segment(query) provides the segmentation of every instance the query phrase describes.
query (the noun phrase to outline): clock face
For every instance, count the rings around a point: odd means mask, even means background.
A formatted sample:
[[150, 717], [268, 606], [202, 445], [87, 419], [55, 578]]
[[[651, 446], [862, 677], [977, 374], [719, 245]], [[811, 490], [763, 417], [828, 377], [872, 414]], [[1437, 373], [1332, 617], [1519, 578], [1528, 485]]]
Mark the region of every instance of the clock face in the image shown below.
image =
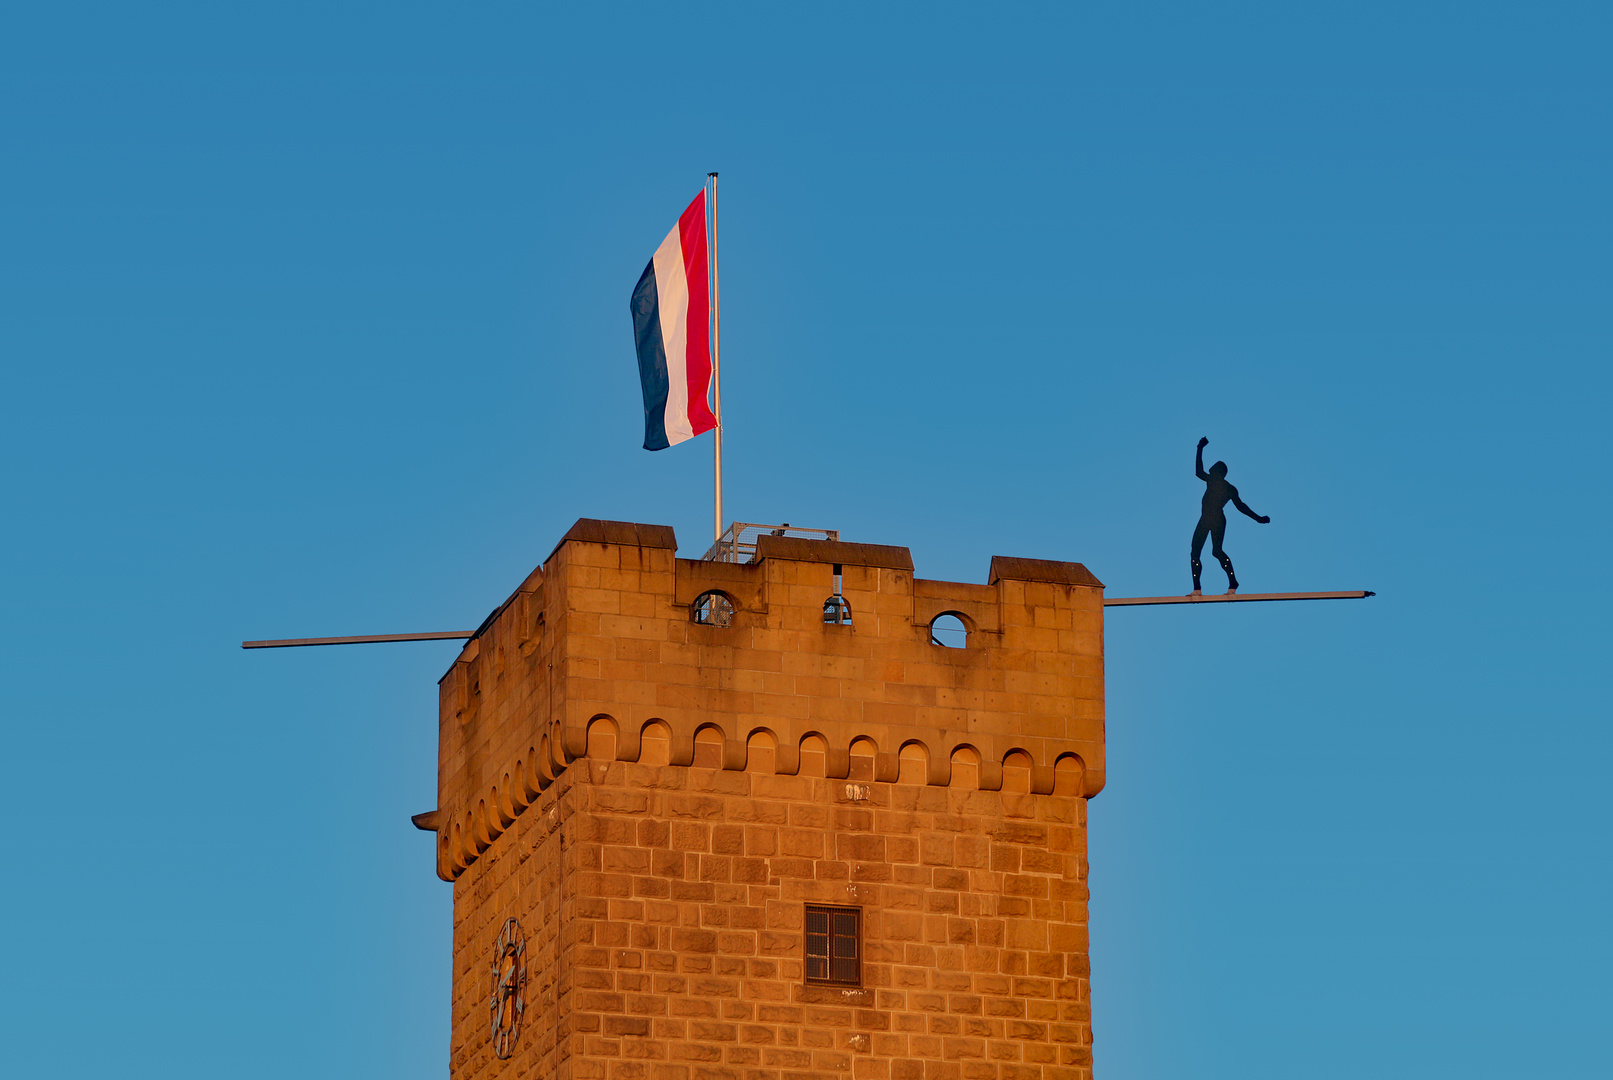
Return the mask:
[[492, 990], [490, 1000], [491, 1036], [496, 1055], [501, 1059], [508, 1059], [515, 1050], [525, 1006], [524, 994], [526, 981], [525, 940], [518, 921], [510, 917], [503, 925], [495, 947], [491, 973]]

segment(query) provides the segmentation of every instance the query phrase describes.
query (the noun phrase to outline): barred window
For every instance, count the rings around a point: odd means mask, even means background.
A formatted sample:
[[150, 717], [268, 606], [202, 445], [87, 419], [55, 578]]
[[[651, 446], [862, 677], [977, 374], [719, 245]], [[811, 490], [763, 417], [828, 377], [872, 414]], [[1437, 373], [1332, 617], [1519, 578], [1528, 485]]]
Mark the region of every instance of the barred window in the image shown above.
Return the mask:
[[805, 980], [809, 982], [854, 986], [860, 986], [860, 909], [807, 904], [805, 908]]
[[726, 594], [713, 590], [701, 594], [691, 607], [691, 619], [694, 623], [722, 628], [731, 627], [734, 610], [733, 602]]

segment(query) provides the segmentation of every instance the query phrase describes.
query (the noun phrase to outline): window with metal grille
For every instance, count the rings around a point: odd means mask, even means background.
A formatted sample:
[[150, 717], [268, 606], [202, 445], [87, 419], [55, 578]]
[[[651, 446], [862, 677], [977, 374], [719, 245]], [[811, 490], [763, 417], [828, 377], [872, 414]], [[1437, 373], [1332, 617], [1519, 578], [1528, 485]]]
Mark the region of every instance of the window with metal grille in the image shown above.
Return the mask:
[[806, 982], [856, 986], [860, 985], [860, 956], [859, 933], [860, 909], [809, 904], [805, 906], [805, 978]]
[[691, 608], [691, 619], [694, 623], [722, 628], [731, 627], [734, 611], [733, 602], [725, 593], [713, 590], [701, 594], [695, 601]]

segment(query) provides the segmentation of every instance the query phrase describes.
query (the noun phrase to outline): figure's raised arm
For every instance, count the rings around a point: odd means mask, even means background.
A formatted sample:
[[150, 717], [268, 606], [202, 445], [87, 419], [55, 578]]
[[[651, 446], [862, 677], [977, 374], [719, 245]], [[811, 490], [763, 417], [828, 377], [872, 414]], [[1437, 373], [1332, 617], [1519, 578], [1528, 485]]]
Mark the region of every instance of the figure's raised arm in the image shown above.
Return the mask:
[[1269, 524], [1271, 519], [1267, 516], [1260, 515], [1255, 512], [1243, 502], [1237, 492], [1236, 488], [1233, 488], [1231, 498], [1237, 509], [1247, 516], [1259, 523], [1264, 524]]
[[1198, 443], [1197, 447], [1195, 463], [1195, 472], [1198, 479], [1207, 481], [1210, 479], [1203, 466], [1202, 457], [1203, 450], [1209, 441], [1207, 437], [1201, 437]]

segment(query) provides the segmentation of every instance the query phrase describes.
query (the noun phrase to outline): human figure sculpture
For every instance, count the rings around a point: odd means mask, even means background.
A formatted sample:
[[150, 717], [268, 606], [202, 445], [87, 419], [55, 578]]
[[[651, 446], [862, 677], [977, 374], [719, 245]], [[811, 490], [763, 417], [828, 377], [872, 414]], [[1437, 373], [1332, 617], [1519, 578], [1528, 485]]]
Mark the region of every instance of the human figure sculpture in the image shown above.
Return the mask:
[[1216, 461], [1206, 473], [1203, 464], [1203, 450], [1210, 440], [1202, 436], [1197, 447], [1195, 469], [1197, 477], [1207, 483], [1202, 500], [1202, 513], [1193, 534], [1191, 547], [1192, 595], [1200, 595], [1202, 564], [1200, 559], [1206, 535], [1212, 540], [1212, 553], [1219, 562], [1228, 577], [1228, 594], [1237, 593], [1238, 585], [1231, 560], [1222, 547], [1226, 526], [1225, 505], [1229, 500], [1244, 514], [1259, 523], [1268, 525], [1270, 517], [1257, 514], [1242, 501], [1236, 488], [1225, 480], [1228, 468], [1224, 461]]

